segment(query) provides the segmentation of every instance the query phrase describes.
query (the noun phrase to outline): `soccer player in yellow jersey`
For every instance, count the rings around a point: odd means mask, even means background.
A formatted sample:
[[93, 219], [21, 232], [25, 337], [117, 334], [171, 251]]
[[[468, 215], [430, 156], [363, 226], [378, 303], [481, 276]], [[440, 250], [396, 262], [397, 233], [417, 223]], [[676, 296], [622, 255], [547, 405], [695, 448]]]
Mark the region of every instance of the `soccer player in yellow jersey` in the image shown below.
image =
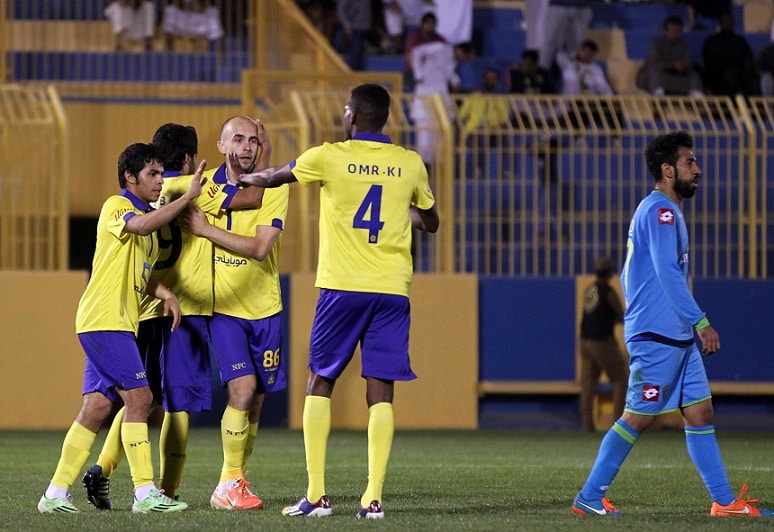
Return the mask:
[[425, 166], [418, 153], [393, 144], [382, 131], [389, 115], [390, 95], [380, 85], [366, 84], [354, 88], [344, 109], [343, 120], [348, 136], [345, 142], [328, 143], [309, 149], [289, 164], [242, 176], [239, 181], [257, 186], [272, 187], [297, 181], [303, 184], [320, 183], [319, 257], [316, 286], [321, 289], [312, 330], [309, 363], [310, 373], [303, 415], [303, 427], [308, 477], [307, 492], [297, 503], [282, 510], [285, 516], [329, 516], [333, 511], [325, 489], [326, 450], [331, 421], [330, 399], [335, 383], [353, 356], [355, 348], [360, 343], [362, 358], [362, 375], [366, 381], [366, 399], [369, 410], [368, 439], [368, 484], [361, 498], [357, 518], [383, 519], [382, 492], [394, 432], [393, 401], [394, 381], [415, 379], [408, 353], [410, 313], [408, 294], [413, 270], [410, 251], [412, 227], [429, 232], [438, 231], [439, 219]]
[[114, 402], [120, 397], [126, 406], [121, 426], [121, 440], [129, 462], [135, 489], [132, 511], [141, 513], [181, 511], [188, 505], [169, 498], [155, 487], [147, 424], [152, 398], [136, 342], [141, 299], [146, 292], [164, 301], [164, 314], [173, 314], [172, 329], [179, 324], [180, 308], [177, 299], [169, 289], [150, 277], [159, 252], [155, 230], [170, 221], [202, 191], [201, 175], [205, 162], [201, 163], [186, 192], [164, 209], [154, 211], [149, 204], [157, 200], [162, 188], [162, 167], [154, 145], [134, 144], [126, 148], [118, 159], [118, 177], [121, 193], [108, 198], [102, 208], [99, 219], [92, 275], [79, 304], [76, 317], [76, 332], [86, 355], [81, 409], [66, 435], [57, 467], [50, 484], [37, 505], [41, 513], [78, 513], [68, 491], [85, 465], [98, 431], [110, 415]]
[[[210, 323], [210, 332], [214, 355], [218, 363], [221, 378], [228, 390], [228, 403], [221, 421], [224, 460], [219, 481], [211, 497], [211, 507], [216, 509], [235, 510], [261, 509], [263, 501], [249, 490], [244, 468], [247, 459], [251, 454], [265, 394], [286, 389], [284, 357], [280, 351], [282, 337], [280, 313], [282, 309], [278, 267], [279, 241], [288, 208], [289, 190], [285, 187], [265, 191], [260, 209], [254, 210], [226, 210], [219, 213], [210, 224], [202, 211], [196, 208], [181, 216], [181, 223], [194, 233], [214, 241], [215, 298], [213, 318]], [[218, 148], [226, 155], [239, 153], [238, 138], [228, 134], [223, 136]], [[238, 181], [229, 175], [229, 182], [234, 186]]]
[[[150, 298], [144, 298], [140, 320], [138, 342], [155, 402], [162, 405], [165, 412], [160, 434], [160, 486], [169, 497], [176, 498], [186, 461], [190, 412], [210, 410], [212, 397], [208, 325], [213, 311], [213, 247], [210, 241], [181, 230], [174, 222], [157, 230], [160, 256], [153, 275], [178, 295], [181, 309], [181, 323], [172, 335], [161, 307]], [[260, 205], [265, 190], [259, 187], [240, 188], [227, 182], [227, 174], [238, 175], [247, 170], [267, 167], [272, 147], [268, 135], [260, 122], [246, 117], [235, 117], [226, 121], [222, 132], [229, 138], [239, 139], [234, 148], [238, 152], [233, 169], [224, 165], [205, 172], [208, 182], [204, 190], [192, 203], [212, 217], [227, 209], [253, 209]], [[191, 181], [198, 151], [198, 138], [194, 127], [170, 123], [161, 126], [154, 135], [153, 142], [164, 165], [164, 184], [157, 204], [162, 207], [183, 194]], [[122, 457], [118, 431], [121, 419], [117, 416], [106, 440], [97, 462], [83, 477], [89, 502], [99, 509], [110, 509], [110, 476]]]

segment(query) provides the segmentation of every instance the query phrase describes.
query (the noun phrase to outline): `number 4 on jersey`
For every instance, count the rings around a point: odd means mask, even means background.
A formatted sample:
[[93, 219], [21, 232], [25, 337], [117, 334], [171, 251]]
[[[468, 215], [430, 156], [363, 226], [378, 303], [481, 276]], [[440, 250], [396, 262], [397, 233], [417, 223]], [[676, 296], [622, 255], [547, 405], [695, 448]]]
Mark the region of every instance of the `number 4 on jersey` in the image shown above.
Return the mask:
[[[357, 211], [353, 220], [353, 227], [357, 229], [367, 229], [369, 232], [369, 243], [374, 244], [378, 242], [379, 231], [383, 230], [384, 222], [379, 219], [380, 215], [382, 196], [382, 185], [372, 185]], [[370, 218], [365, 218], [370, 213]]]

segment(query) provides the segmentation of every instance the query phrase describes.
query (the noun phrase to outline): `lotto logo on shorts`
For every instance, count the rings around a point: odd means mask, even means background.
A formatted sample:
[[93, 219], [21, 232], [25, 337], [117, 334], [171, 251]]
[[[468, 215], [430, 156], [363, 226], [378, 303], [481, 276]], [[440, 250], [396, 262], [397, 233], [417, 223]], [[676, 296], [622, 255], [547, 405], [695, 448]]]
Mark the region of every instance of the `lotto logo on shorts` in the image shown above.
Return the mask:
[[660, 208], [658, 211], [659, 224], [674, 225], [675, 214], [673, 210], [669, 208]]
[[644, 385], [642, 393], [642, 401], [655, 402], [659, 401], [660, 391], [660, 387], [657, 385]]

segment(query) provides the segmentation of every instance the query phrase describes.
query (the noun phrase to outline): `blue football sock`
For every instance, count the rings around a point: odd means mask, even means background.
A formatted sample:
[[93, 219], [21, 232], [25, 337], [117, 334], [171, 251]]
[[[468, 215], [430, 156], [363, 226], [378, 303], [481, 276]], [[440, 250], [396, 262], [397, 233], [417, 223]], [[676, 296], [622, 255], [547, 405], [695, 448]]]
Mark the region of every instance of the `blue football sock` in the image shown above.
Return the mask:
[[596, 500], [604, 497], [606, 492], [632, 448], [639, 438], [640, 434], [619, 418], [603, 439], [594, 465], [580, 493], [581, 497], [585, 500]]
[[688, 452], [702, 479], [713, 501], [723, 505], [731, 504], [735, 500], [735, 496], [732, 492], [724, 465], [722, 461], [713, 424], [696, 427], [685, 427], [686, 440]]

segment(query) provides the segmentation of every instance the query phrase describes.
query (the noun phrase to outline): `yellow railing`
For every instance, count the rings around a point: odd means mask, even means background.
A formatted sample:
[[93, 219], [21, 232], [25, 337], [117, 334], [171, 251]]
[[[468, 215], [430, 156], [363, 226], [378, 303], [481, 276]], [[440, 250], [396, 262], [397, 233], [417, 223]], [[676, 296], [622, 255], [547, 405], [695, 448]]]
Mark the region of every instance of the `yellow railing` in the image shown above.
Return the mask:
[[766, 271], [766, 179], [766, 141], [751, 146], [749, 129], [772, 129], [763, 113], [770, 108], [760, 103], [748, 111], [743, 100], [735, 102], [727, 98], [654, 98], [650, 96], [588, 97], [569, 99], [560, 96], [488, 97], [469, 95], [460, 97], [461, 116], [457, 123], [455, 224], [459, 237], [455, 248], [458, 270], [505, 275], [573, 275], [591, 271], [596, 256], [609, 255], [622, 261], [629, 220], [639, 200], [653, 188], [653, 177], [648, 173], [642, 153], [649, 140], [664, 131], [685, 130], [693, 135], [704, 176], [696, 197], [683, 203], [691, 234], [693, 273], [701, 277], [757, 277]]
[[302, 72], [308, 75], [315, 73], [327, 73], [332, 74], [350, 72], [349, 68], [338, 55], [327, 40], [314, 27], [294, 0], [258, 0], [252, 4], [250, 22], [257, 30], [250, 33], [255, 41], [255, 60], [254, 68], [261, 70], [281, 70]]
[[8, 8], [7, 0], [0, 0], [0, 85], [10, 79], [10, 75], [7, 62], [8, 58], [8, 35], [9, 35], [7, 18]]
[[58, 97], [54, 88], [42, 89], [26, 88], [15, 85], [2, 85], [0, 89], [0, 270], [65, 270], [68, 265], [68, 178], [63, 170], [66, 166], [66, 128], [64, 114]]

